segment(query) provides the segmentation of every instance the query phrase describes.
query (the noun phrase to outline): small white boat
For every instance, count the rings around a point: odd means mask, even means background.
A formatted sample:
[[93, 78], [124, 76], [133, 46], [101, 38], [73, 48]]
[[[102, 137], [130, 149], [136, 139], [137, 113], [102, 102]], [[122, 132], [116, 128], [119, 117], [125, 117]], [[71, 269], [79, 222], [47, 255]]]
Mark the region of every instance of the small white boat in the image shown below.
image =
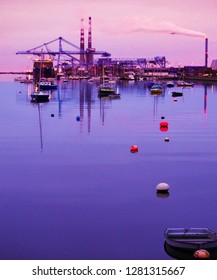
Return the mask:
[[177, 86], [182, 87], [192, 87], [195, 85], [193, 83], [189, 83], [184, 81], [178, 81], [177, 84]]
[[53, 84], [55, 83], [51, 81], [42, 81], [37, 84], [41, 91], [42, 90], [52, 90], [57, 89], [57, 85]]
[[205, 228], [167, 228], [165, 231], [164, 235], [167, 243], [171, 246], [178, 248], [187, 249], [195, 249], [193, 250], [202, 249], [209, 249], [217, 247], [217, 233], [209, 229]]

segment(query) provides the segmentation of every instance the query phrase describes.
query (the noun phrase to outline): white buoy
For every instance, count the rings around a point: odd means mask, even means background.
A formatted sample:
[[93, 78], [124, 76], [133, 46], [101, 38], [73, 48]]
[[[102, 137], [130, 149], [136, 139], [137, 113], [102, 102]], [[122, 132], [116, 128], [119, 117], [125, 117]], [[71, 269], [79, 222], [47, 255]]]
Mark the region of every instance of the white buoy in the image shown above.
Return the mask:
[[169, 142], [169, 138], [167, 137], [165, 137], [165, 142]]
[[166, 183], [162, 182], [162, 183], [157, 184], [156, 188], [157, 192], [168, 192], [169, 190], [169, 185]]

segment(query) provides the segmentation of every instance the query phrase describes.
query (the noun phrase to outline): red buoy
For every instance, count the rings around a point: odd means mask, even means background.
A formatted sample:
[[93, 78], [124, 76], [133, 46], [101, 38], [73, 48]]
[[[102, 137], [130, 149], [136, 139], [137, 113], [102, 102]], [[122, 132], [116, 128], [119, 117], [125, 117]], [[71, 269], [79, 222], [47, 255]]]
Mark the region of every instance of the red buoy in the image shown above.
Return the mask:
[[207, 250], [201, 249], [198, 250], [193, 253], [195, 254], [193, 254], [195, 258], [202, 259], [206, 259], [210, 258], [210, 254]]
[[168, 131], [168, 127], [165, 127], [161, 126], [160, 129], [160, 131], [164, 132]]
[[138, 152], [138, 146], [136, 145], [132, 145], [130, 151], [133, 153]]
[[162, 122], [160, 122], [160, 127], [168, 127], [168, 122], [164, 121]]

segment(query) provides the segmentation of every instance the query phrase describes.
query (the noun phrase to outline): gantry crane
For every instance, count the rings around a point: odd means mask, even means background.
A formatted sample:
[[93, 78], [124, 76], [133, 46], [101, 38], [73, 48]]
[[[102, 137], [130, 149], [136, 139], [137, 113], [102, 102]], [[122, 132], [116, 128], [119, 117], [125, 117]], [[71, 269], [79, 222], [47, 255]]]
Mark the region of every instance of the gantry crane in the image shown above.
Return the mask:
[[[61, 37], [58, 38], [51, 41], [40, 45], [31, 49], [24, 51], [19, 51], [15, 54], [34, 55], [36, 55], [40, 57], [47, 55], [53, 60], [57, 58], [57, 71], [58, 73], [61, 65], [61, 58], [65, 56], [69, 59], [73, 65], [75, 61], [79, 64], [88, 67], [88, 63], [93, 63], [88, 61], [88, 57], [91, 52], [91, 55], [100, 55], [103, 57], [109, 57], [112, 55], [111, 54], [105, 51], [96, 51], [95, 48], [88, 48], [85, 50], [83, 50], [79, 47], [65, 39]], [[84, 61], [75, 56], [81, 54], [85, 54], [83, 55], [87, 58], [85, 63]], [[67, 50], [63, 48], [63, 43], [67, 44], [66, 45], [74, 48], [74, 50]], [[51, 50], [50, 45], [54, 43], [58, 43], [55, 50]]]

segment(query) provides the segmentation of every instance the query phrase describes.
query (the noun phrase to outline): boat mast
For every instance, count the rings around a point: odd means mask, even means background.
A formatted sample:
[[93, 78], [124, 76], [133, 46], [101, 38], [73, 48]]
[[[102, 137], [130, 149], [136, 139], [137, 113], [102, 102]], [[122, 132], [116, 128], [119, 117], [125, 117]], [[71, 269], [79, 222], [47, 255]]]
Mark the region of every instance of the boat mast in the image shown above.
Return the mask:
[[41, 49], [40, 60], [40, 66], [39, 77], [39, 81], [38, 86], [39, 84], [38, 90], [40, 93], [40, 85], [42, 73], [42, 53], [43, 49]]

